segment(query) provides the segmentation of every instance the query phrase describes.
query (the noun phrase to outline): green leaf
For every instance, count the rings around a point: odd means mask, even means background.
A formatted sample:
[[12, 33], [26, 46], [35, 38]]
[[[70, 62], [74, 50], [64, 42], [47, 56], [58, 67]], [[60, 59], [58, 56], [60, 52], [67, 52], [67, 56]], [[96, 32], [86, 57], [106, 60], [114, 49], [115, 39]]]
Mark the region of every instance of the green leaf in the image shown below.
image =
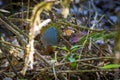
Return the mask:
[[68, 47], [62, 46], [64, 47], [61, 47], [59, 48], [65, 51], [70, 51], [66, 48]]
[[82, 45], [75, 45], [71, 47], [70, 50], [77, 48], [82, 47]]
[[75, 68], [77, 65], [77, 63], [75, 62], [73, 62], [69, 65], [73, 68]]
[[70, 50], [72, 52], [73, 52], [79, 49], [80, 48], [82, 48], [82, 45], [75, 45], [71, 47]]
[[75, 62], [74, 54], [73, 54], [67, 59], [71, 62]]
[[113, 40], [114, 36], [115, 38], [116, 32], [112, 32], [103, 36], [105, 40], [106, 39], [111, 39], [112, 38]]
[[74, 62], [75, 60], [75, 58], [70, 57], [68, 58], [70, 62]]
[[95, 32], [96, 33], [92, 33], [90, 36], [91, 38], [96, 39], [103, 39], [104, 33], [103, 32], [99, 33]]
[[58, 48], [58, 46], [51, 46], [54, 48]]
[[108, 64], [110, 65], [106, 65], [100, 68], [107, 69], [112, 69], [119, 68], [120, 66], [120, 64]]
[[75, 61], [77, 60], [74, 58], [74, 54], [73, 54], [67, 59], [71, 62], [73, 62], [69, 65], [74, 68], [78, 65], [77, 64]]
[[82, 37], [80, 37], [79, 44], [83, 44], [86, 39], [86, 35]]

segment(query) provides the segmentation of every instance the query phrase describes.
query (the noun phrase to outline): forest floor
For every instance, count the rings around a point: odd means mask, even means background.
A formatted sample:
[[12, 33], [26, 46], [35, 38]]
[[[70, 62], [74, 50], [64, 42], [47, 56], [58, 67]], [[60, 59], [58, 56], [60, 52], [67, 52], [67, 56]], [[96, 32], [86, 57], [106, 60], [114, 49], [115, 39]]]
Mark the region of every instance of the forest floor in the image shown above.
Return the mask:
[[[47, 0], [39, 2], [39, 0], [34, 0], [30, 2], [26, 0], [23, 2], [7, 0], [9, 1], [2, 5], [1, 4], [0, 15], [0, 37], [1, 35], [0, 44], [0, 80], [120, 80], [119, 59], [120, 59], [119, 54], [116, 58], [115, 53], [116, 55], [115, 46], [118, 45], [119, 47], [119, 43], [115, 44], [119, 38], [115, 38], [120, 36], [117, 33], [117, 28], [120, 24], [120, 0], [76, 0], [72, 1], [68, 0], [64, 1], [65, 0], [57, 1], [51, 0]], [[50, 34], [47, 34], [51, 36], [49, 37], [53, 37], [51, 43], [58, 39], [57, 45], [52, 46], [53, 50], [53, 53], [48, 53], [44, 45], [41, 41], [41, 37], [45, 31], [49, 29], [51, 26], [56, 28], [58, 33], [57, 37]], [[0, 2], [5, 3], [3, 0]], [[39, 29], [35, 29], [39, 27]]]

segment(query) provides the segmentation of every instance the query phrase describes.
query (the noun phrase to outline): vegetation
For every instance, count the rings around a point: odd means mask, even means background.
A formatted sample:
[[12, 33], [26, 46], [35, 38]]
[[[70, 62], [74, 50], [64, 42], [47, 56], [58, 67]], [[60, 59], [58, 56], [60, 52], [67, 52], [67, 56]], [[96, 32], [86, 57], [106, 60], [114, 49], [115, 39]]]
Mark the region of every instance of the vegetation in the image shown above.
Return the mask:
[[[16, 0], [1, 0], [2, 4], [0, 6], [0, 51], [1, 49], [0, 56], [0, 79], [7, 80], [115, 80], [120, 80], [120, 74], [119, 70], [120, 64], [119, 65], [120, 59], [120, 36], [120, 19], [120, 1], [118, 0], [73, 0], [75, 1], [69, 0], [20, 0], [22, 1]], [[53, 52], [49, 52], [50, 48]], [[44, 36], [43, 40], [40, 38]], [[54, 43], [57, 41], [57, 44]]]

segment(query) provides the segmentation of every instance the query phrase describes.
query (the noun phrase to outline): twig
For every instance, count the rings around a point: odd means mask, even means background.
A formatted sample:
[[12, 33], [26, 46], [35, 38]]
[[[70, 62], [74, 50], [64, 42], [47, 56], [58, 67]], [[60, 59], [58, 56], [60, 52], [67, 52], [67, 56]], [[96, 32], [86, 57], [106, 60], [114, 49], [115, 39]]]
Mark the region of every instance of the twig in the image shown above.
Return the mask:
[[[72, 23], [62, 20], [63, 21], [60, 20], [56, 22], [56, 24], [68, 26], [74, 27], [75, 28], [76, 26], [77, 29], [84, 30], [88, 30], [96, 32], [103, 32], [106, 30], [96, 29], [91, 29], [81, 25], [76, 25]], [[109, 31], [105, 31], [107, 32], [109, 32]]]
[[16, 75], [18, 77], [20, 77], [20, 75], [18, 75], [18, 74], [11, 62], [10, 58], [8, 57], [7, 53], [9, 53], [8, 49], [9, 51], [9, 48], [1, 43], [0, 46], [1, 49], [3, 53], [3, 56], [4, 54], [7, 59], [13, 71]]
[[51, 66], [51, 64], [44, 58], [43, 57], [36, 49], [35, 51], [36, 55], [41, 59], [49, 66]]
[[13, 47], [25, 50], [23, 47], [17, 46], [5, 41], [0, 40], [0, 42], [10, 46], [14, 46]]
[[65, 70], [57, 71], [58, 75], [60, 73], [79, 73], [92, 72], [110, 72], [111, 70], [111, 72], [115, 70], [113, 69], [105, 69], [101, 70]]
[[28, 35], [21, 31], [18, 27], [13, 24], [6, 18], [5, 17], [5, 16], [0, 13], [0, 20], [6, 27], [6, 28], [15, 34], [19, 36], [20, 36], [20, 33], [26, 37], [28, 38]]
[[[108, 59], [112, 60], [110, 59], [115, 59], [115, 57], [96, 57], [94, 58], [90, 58], [82, 59], [74, 61], [76, 63], [88, 61], [95, 60], [99, 60]], [[70, 64], [73, 62], [66, 62], [64, 63], [56, 64], [55, 67], [57, 67]], [[46, 67], [48, 68], [44, 68], [37, 71], [45, 71], [51, 69], [53, 67]]]
[[48, 24], [50, 20], [45, 20], [45, 21], [41, 23], [40, 20], [40, 15], [43, 10], [50, 10], [53, 3], [54, 2], [45, 2], [41, 3], [35, 6], [33, 10], [33, 12], [31, 18], [30, 28], [29, 37], [29, 41], [27, 45], [26, 51], [26, 55], [25, 62], [24, 66], [21, 72], [23, 76], [24, 75], [26, 74], [26, 71], [28, 67], [29, 65], [32, 70], [33, 68], [34, 56], [33, 56], [35, 52], [34, 45], [34, 38], [38, 35], [36, 34], [40, 34], [41, 28], [47, 24]]
[[55, 77], [55, 80], [58, 80], [56, 73], [55, 66], [55, 64], [53, 64], [53, 68], [51, 69], [53, 69], [53, 73]]

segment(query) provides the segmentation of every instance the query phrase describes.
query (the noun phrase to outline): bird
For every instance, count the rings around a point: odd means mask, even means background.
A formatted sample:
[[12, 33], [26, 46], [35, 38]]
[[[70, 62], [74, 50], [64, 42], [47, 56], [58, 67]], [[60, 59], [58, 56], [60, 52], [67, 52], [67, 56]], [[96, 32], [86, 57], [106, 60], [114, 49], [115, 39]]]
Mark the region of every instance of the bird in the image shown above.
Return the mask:
[[54, 53], [53, 49], [52, 45], [53, 46], [57, 45], [58, 41], [58, 31], [56, 27], [52, 26], [48, 28], [43, 31], [40, 39], [44, 47], [49, 54], [53, 54]]

